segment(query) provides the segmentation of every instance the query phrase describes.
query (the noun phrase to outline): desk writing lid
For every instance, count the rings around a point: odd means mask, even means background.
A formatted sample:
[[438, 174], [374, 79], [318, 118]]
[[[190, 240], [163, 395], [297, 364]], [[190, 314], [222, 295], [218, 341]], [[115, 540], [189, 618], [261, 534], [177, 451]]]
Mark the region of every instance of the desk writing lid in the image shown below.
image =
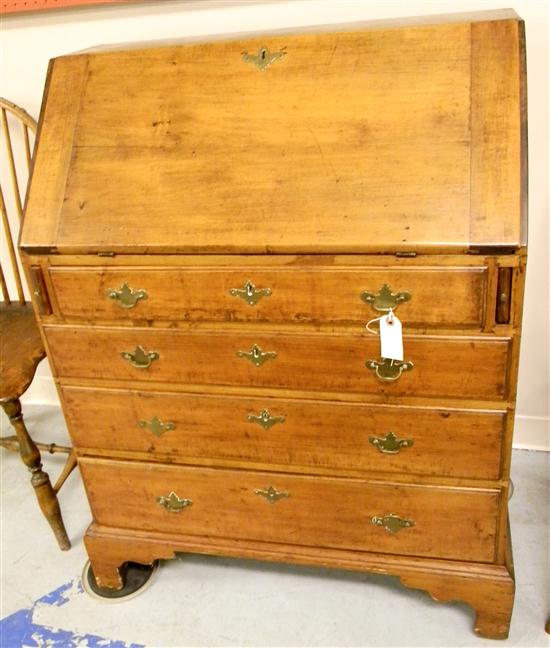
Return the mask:
[[54, 59], [50, 67], [40, 125], [40, 135], [20, 245], [29, 251], [166, 253], [175, 252], [281, 253], [328, 252], [462, 251], [479, 246], [519, 247], [524, 240], [525, 105], [523, 24], [511, 13], [483, 14], [480, 20], [448, 18], [439, 24], [377, 25], [352, 30], [245, 38], [189, 44], [167, 44], [96, 51]]

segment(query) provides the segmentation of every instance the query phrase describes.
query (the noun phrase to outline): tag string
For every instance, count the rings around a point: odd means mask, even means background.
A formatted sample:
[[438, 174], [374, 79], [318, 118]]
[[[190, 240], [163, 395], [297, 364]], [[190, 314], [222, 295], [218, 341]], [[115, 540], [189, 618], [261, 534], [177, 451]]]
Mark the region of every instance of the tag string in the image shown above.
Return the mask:
[[393, 311], [390, 307], [388, 313], [376, 318], [371, 319], [366, 325], [366, 329], [373, 335], [380, 335], [379, 331], [374, 330], [370, 328], [371, 324], [380, 321], [386, 317], [388, 318], [388, 324], [393, 325], [394, 320], [393, 317]]

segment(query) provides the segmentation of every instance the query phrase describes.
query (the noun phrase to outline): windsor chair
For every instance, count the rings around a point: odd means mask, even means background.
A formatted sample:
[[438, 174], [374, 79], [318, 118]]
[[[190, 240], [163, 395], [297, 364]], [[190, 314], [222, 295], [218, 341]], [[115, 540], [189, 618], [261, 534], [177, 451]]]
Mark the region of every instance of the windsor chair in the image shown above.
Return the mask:
[[[32, 382], [37, 366], [46, 354], [30, 302], [26, 301], [21, 271], [16, 250], [16, 238], [23, 213], [23, 197], [30, 170], [33, 144], [37, 126], [35, 120], [20, 107], [5, 99], [0, 98], [2, 145], [1, 151], [4, 169], [3, 175], [8, 177], [9, 181], [5, 183], [0, 182], [0, 202], [3, 230], [2, 250], [9, 261], [11, 276], [0, 261], [0, 284], [3, 300], [0, 304], [0, 405], [8, 417], [15, 431], [15, 435], [0, 438], [0, 445], [8, 450], [19, 451], [22, 460], [31, 473], [31, 481], [40, 507], [54, 533], [60, 548], [65, 551], [71, 547], [64, 525], [57, 497], [57, 493], [76, 465], [76, 459], [72, 448], [55, 444], [35, 443], [28, 433], [22, 414], [20, 398]], [[52, 486], [49, 476], [42, 468], [41, 451], [68, 453], [68, 457], [56, 483]], [[4, 189], [9, 185], [9, 192]]]

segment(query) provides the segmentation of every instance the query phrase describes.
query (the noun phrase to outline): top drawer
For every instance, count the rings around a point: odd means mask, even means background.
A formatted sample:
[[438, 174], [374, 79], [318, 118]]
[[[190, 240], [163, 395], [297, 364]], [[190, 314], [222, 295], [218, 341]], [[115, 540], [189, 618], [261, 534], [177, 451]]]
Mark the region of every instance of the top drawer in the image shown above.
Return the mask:
[[50, 273], [60, 314], [65, 319], [94, 321], [98, 320], [243, 321], [365, 323], [381, 313], [380, 309], [393, 305], [406, 326], [448, 327], [480, 329], [484, 321], [488, 270], [481, 262], [479, 266], [339, 266], [282, 267], [261, 265], [234, 267], [96, 267], [92, 268], [52, 267]]

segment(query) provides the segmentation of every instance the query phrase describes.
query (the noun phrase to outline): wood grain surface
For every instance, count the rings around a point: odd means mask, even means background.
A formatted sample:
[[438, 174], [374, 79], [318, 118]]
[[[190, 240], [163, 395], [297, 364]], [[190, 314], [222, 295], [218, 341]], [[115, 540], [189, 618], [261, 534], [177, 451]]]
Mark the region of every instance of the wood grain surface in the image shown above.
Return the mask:
[[[162, 466], [140, 462], [117, 462], [86, 458], [79, 461], [95, 521], [106, 526], [156, 532], [243, 539], [401, 554], [490, 562], [494, 559], [494, 553], [498, 491], [408, 486], [357, 480], [310, 477], [257, 472]], [[416, 523], [393, 534], [372, 523], [371, 517], [390, 514], [412, 520]], [[181, 498], [190, 499], [193, 503], [177, 514], [166, 510], [157, 502], [157, 496], [167, 496], [173, 491]], [[271, 503], [254, 492], [271, 487], [289, 496]]]
[[[61, 390], [65, 414], [73, 441], [79, 448], [86, 448], [88, 453], [100, 450], [144, 453], [142, 458], [160, 460], [229, 459], [267, 464], [286, 465], [289, 471], [297, 467], [321, 469], [329, 468], [466, 478], [499, 479], [504, 412], [435, 409], [324, 402], [300, 399], [283, 399], [165, 393], [116, 389], [92, 389], [64, 386]], [[400, 439], [409, 439], [413, 443], [394, 454], [381, 453], [369, 438], [385, 438], [389, 431]], [[140, 421], [149, 422], [155, 417], [175, 427], [157, 436], [148, 427], [140, 426]], [[258, 415], [266, 409], [272, 417], [284, 418], [267, 429], [248, 417]]]
[[[475, 245], [518, 246], [521, 241], [521, 152], [522, 143], [520, 66], [522, 41], [517, 19], [481, 22], [283, 36], [94, 53], [57, 58], [52, 65], [33, 182], [21, 241], [24, 249], [48, 248], [62, 251], [193, 252], [370, 252], [466, 250]], [[243, 52], [254, 55], [262, 49], [286, 53], [262, 71], [243, 58]]]
[[[482, 330], [488, 272], [486, 267], [460, 267], [368, 268], [333, 268], [320, 266], [277, 268], [266, 263], [266, 267], [228, 269], [223, 267], [162, 269], [158, 268], [53, 268], [50, 272], [61, 316], [73, 320], [140, 320], [229, 321], [358, 322], [363, 324], [381, 314], [360, 297], [366, 291], [376, 295], [386, 283], [394, 293], [409, 292], [410, 300], [395, 307], [405, 326], [460, 327]], [[133, 308], [124, 308], [108, 296], [108, 290], [118, 290], [125, 282], [134, 290], [146, 290], [147, 297], [137, 302]], [[256, 305], [250, 305], [242, 298], [231, 294], [232, 289], [242, 289], [249, 280], [257, 290], [269, 289], [272, 294], [260, 298]]]
[[464, 601], [476, 611], [474, 629], [480, 636], [504, 640], [508, 635], [514, 597], [514, 582], [511, 547], [508, 541], [505, 564], [499, 565], [412, 557], [388, 554], [301, 546], [243, 540], [206, 537], [200, 538], [182, 534], [163, 534], [151, 532], [139, 532], [106, 527], [93, 523], [87, 531], [84, 541], [98, 581], [102, 586], [121, 588], [121, 565], [128, 560], [150, 565], [156, 558], [171, 559], [178, 552], [253, 558], [258, 560], [281, 561], [298, 564], [316, 565], [399, 576], [403, 585], [427, 591], [436, 601]]
[[[388, 398], [405, 395], [490, 399], [505, 398], [507, 365], [509, 358], [509, 340], [505, 338], [481, 337], [405, 336], [405, 359], [414, 362], [414, 368], [393, 382], [383, 382], [364, 364], [370, 359], [379, 359], [380, 339], [368, 333], [274, 333], [256, 328], [235, 332], [228, 330], [199, 330], [57, 326], [48, 326], [44, 329], [57, 375], [61, 377], [71, 377], [153, 381], [171, 381], [183, 383], [272, 387], [386, 394]], [[148, 352], [157, 352], [158, 358], [146, 369], [136, 368], [120, 355], [125, 352], [133, 353], [138, 345]], [[255, 344], [264, 352], [278, 354], [257, 367], [245, 357], [239, 357], [240, 352], [250, 352]]]

